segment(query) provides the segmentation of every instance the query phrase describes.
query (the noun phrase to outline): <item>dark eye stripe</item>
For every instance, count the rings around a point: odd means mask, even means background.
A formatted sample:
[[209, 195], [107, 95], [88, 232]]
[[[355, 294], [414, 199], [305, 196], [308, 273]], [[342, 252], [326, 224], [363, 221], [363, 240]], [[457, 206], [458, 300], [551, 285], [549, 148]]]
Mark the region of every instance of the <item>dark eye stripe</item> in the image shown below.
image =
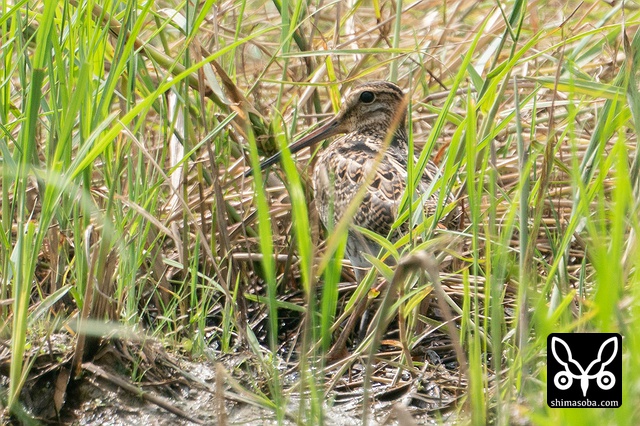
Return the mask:
[[394, 92], [401, 97], [405, 96], [404, 95], [404, 92], [397, 86], [394, 84], [387, 82], [383, 82], [384, 86], [385, 86], [389, 89]]
[[366, 83], [356, 86], [356, 89], [365, 90], [369, 89], [373, 89], [377, 91], [385, 92], [391, 94], [395, 94], [400, 97], [404, 97], [404, 93], [400, 87], [393, 83], [386, 81], [374, 81]]

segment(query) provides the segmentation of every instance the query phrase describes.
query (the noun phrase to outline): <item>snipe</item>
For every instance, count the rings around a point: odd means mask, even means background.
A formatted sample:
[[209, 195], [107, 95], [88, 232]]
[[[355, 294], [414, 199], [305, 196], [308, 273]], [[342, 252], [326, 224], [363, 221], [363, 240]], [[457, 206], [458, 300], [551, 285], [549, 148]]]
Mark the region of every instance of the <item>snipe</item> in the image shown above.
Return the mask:
[[[402, 90], [395, 84], [384, 81], [375, 81], [356, 86], [347, 97], [338, 114], [322, 127], [290, 146], [289, 150], [293, 153], [337, 134], [345, 134], [335, 140], [319, 156], [313, 174], [313, 182], [318, 212], [324, 226], [338, 223], [356, 193], [363, 184], [368, 184], [366, 192], [353, 218], [354, 224], [386, 237], [391, 233], [407, 183], [407, 167], [410, 157], [406, 127], [406, 98]], [[362, 279], [364, 271], [370, 265], [363, 253], [378, 255], [379, 245], [351, 229], [347, 241], [346, 254], [354, 268], [358, 282]], [[426, 193], [432, 181], [437, 175], [437, 167], [429, 161], [416, 190], [419, 196]], [[438, 196], [437, 192], [426, 200], [424, 207], [426, 214], [435, 213]], [[279, 161], [281, 154], [277, 154], [261, 163], [261, 170]], [[391, 235], [392, 239], [407, 231], [406, 227]]]

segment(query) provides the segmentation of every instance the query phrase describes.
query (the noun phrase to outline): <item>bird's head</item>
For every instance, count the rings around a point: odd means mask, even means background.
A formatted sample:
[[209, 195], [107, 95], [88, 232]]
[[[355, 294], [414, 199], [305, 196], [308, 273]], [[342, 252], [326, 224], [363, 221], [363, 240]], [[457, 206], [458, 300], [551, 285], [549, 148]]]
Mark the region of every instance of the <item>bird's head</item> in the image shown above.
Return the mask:
[[[346, 97], [339, 112], [330, 120], [322, 126], [289, 146], [289, 150], [292, 154], [338, 134], [358, 132], [378, 132], [384, 135], [390, 131], [403, 130], [405, 125], [407, 100], [403, 91], [396, 84], [385, 81], [374, 81], [359, 85], [352, 89]], [[282, 154], [278, 153], [261, 163], [261, 170], [279, 161]], [[247, 177], [252, 171], [250, 170], [245, 173]]]

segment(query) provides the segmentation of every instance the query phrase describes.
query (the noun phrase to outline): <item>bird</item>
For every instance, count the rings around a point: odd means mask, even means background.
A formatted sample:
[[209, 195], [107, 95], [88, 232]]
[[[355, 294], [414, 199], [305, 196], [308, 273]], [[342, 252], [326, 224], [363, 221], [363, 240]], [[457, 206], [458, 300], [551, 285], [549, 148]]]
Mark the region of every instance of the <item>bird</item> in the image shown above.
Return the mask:
[[[319, 155], [314, 168], [312, 178], [317, 210], [325, 228], [330, 229], [341, 220], [356, 193], [366, 184], [365, 194], [352, 219], [353, 224], [395, 241], [408, 230], [408, 225], [404, 224], [394, 231], [393, 225], [396, 221], [407, 184], [408, 170], [408, 161], [415, 161], [414, 153], [409, 153], [408, 135], [406, 130], [407, 112], [407, 97], [399, 86], [389, 81], [372, 81], [355, 86], [346, 97], [338, 113], [324, 125], [288, 147], [292, 154], [336, 135], [342, 135], [331, 142]], [[345, 254], [354, 269], [356, 280], [360, 283], [371, 266], [364, 253], [374, 256], [379, 254], [380, 246], [351, 227], [348, 232]], [[416, 187], [414, 197], [426, 197], [422, 205], [427, 216], [435, 213], [439, 196], [438, 190], [426, 196], [432, 183], [440, 175], [437, 166], [429, 160]], [[263, 170], [279, 161], [282, 153], [278, 153], [261, 163], [259, 167]], [[448, 194], [445, 201], [452, 202], [453, 198]]]

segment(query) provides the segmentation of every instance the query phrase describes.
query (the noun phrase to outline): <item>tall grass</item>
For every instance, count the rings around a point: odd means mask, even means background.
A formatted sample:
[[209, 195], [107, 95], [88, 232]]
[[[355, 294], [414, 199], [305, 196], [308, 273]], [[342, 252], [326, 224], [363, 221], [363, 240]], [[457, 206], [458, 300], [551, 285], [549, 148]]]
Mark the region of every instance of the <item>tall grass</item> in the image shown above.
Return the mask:
[[[227, 371], [228, 384], [248, 402], [273, 410], [279, 423], [289, 417], [302, 424], [323, 424], [329, 420], [334, 390], [354, 374], [366, 388], [355, 416], [367, 420], [381, 390], [413, 387], [404, 402], [420, 397], [420, 381], [429, 371], [432, 385], [448, 390], [439, 375], [460, 374], [461, 395], [450, 395], [457, 423], [637, 424], [640, 295], [637, 273], [639, 167], [637, 142], [640, 108], [637, 85], [640, 12], [624, 3], [566, 2], [394, 2], [306, 3], [301, 1], [172, 3], [109, 1], [98, 3], [65, 0], [36, 4], [3, 2], [0, 17], [0, 136], [2, 212], [0, 239], [0, 336], [10, 342], [9, 386], [0, 397], [9, 414], [26, 421], [31, 414], [21, 393], [53, 334], [70, 333], [76, 338], [73, 377], [78, 377], [100, 338], [111, 337], [100, 324], [132, 331], [141, 342], [149, 336], [203, 360], [248, 347], [251, 360], [244, 365], [254, 378], [240, 383]], [[371, 234], [383, 248], [369, 275], [356, 287], [343, 284], [352, 277], [342, 260], [350, 217], [321, 230], [313, 205], [309, 178], [314, 152], [293, 158], [285, 147], [323, 117], [338, 111], [340, 95], [360, 80], [391, 79], [406, 88], [410, 102], [409, 135], [417, 160], [409, 166], [409, 188], [415, 188], [428, 159], [437, 158], [442, 177], [429, 190], [441, 196], [436, 218], [423, 218], [420, 202], [407, 191], [396, 226], [409, 220], [412, 231], [395, 243]], [[623, 406], [617, 409], [552, 409], [546, 406], [546, 336], [552, 331], [619, 331], [624, 337]], [[339, 334], [350, 317], [367, 303], [374, 312], [371, 330], [360, 343]], [[451, 347], [453, 364], [436, 366], [419, 353], [433, 337]], [[437, 223], [454, 209], [445, 196], [456, 193], [465, 215], [459, 229], [440, 230]], [[278, 148], [285, 152], [280, 166], [245, 179], [242, 173]], [[350, 354], [334, 364], [327, 357], [335, 340], [348, 338]], [[144, 374], [133, 365], [129, 380], [143, 381]], [[393, 257], [400, 266], [390, 268], [382, 259]], [[363, 194], [353, 194], [352, 215]]]

